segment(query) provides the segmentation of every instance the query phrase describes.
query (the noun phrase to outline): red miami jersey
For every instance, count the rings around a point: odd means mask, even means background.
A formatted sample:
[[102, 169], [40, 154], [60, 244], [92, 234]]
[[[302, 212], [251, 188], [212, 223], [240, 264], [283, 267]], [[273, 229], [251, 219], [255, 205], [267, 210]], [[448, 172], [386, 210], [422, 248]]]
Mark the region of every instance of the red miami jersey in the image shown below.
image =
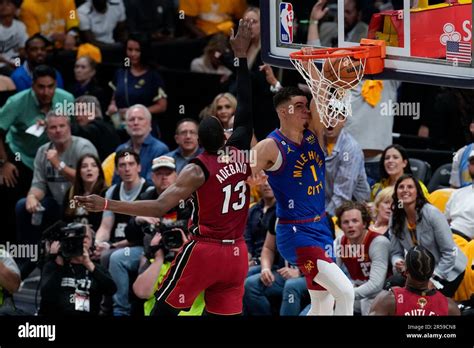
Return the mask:
[[349, 272], [351, 280], [365, 282], [369, 280], [371, 264], [371, 261], [369, 257], [369, 252], [372, 241], [378, 237], [385, 238], [385, 237], [375, 232], [368, 230], [363, 242], [359, 245], [351, 245], [348, 239], [344, 235], [341, 239], [341, 259]]
[[251, 173], [250, 165], [243, 151], [233, 147], [228, 147], [225, 155], [211, 154], [205, 151], [190, 162], [199, 165], [204, 172], [206, 179], [205, 183], [194, 193], [192, 201], [193, 207], [192, 225], [189, 230], [195, 235], [214, 239], [225, 240], [239, 239], [243, 236], [249, 209], [250, 190], [246, 182]]
[[432, 294], [423, 296], [406, 289], [408, 288], [393, 287], [392, 290], [395, 296], [396, 305], [395, 316], [448, 316], [448, 299], [438, 291], [434, 290]]

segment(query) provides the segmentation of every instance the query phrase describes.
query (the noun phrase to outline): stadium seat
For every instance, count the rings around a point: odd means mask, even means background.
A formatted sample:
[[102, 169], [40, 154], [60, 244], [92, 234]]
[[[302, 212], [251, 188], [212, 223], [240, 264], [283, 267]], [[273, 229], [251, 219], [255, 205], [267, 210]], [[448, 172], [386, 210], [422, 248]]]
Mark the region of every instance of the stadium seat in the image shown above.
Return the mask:
[[429, 181], [431, 177], [431, 167], [429, 163], [425, 161], [418, 159], [414, 158], [410, 158], [409, 160], [411, 169], [413, 173], [413, 174], [417, 179], [422, 181], [424, 183], [430, 182]]
[[456, 189], [448, 188], [442, 188], [430, 193], [429, 198], [429, 202], [435, 206], [443, 213], [445, 212], [445, 208], [448, 201], [451, 195], [455, 190]]
[[434, 173], [427, 187], [430, 193], [434, 191], [442, 188], [446, 188], [450, 187], [449, 181], [451, 173], [452, 165], [450, 162], [439, 167]]

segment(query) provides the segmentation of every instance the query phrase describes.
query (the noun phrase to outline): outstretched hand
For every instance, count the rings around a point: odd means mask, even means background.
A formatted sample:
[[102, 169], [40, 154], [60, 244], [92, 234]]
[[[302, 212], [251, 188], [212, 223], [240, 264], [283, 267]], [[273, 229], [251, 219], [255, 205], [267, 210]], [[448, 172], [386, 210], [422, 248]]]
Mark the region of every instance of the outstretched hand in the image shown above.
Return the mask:
[[319, 0], [313, 7], [311, 12], [310, 19], [313, 20], [320, 20], [326, 15], [329, 10], [329, 8], [325, 6], [327, 2], [327, 0]]
[[232, 29], [230, 40], [230, 44], [233, 50], [236, 57], [241, 58], [246, 58], [247, 56], [248, 49], [250, 45], [251, 39], [251, 29], [253, 20], [245, 19], [240, 19], [238, 30], [236, 35], [234, 35], [234, 30]]
[[105, 207], [105, 203], [106, 199], [98, 195], [91, 195], [87, 196], [74, 196], [74, 200], [78, 203], [79, 206], [85, 208], [87, 211], [92, 212], [98, 212], [103, 211]]

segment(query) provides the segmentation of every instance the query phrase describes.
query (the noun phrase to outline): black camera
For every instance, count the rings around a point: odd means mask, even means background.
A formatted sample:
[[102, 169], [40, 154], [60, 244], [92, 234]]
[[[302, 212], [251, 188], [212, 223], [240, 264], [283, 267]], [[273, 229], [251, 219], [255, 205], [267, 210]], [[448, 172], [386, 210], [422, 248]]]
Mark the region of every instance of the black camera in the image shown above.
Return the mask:
[[72, 223], [65, 225], [64, 221], [55, 224], [43, 232], [43, 239], [51, 242], [55, 241], [59, 241], [60, 245], [59, 253], [66, 259], [69, 259], [74, 257], [83, 255], [83, 244], [87, 229], [86, 225], [79, 223]]

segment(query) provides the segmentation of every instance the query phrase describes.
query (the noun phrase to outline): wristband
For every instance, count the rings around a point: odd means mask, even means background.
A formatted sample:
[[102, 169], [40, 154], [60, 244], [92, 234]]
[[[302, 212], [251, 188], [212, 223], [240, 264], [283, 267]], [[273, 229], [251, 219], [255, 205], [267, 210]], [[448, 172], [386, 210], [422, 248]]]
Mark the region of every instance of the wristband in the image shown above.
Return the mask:
[[310, 22], [309, 20], [310, 24], [318, 25], [319, 21], [317, 20], [310, 20]]
[[276, 93], [278, 92], [283, 88], [279, 81], [277, 81], [275, 85], [270, 86], [270, 90], [272, 93]]
[[107, 210], [108, 204], [108, 199], [105, 199], [105, 201], [103, 209], [104, 211]]
[[268, 271], [270, 272], [272, 271], [268, 268], [263, 268], [261, 271], [262, 274], [264, 271]]

